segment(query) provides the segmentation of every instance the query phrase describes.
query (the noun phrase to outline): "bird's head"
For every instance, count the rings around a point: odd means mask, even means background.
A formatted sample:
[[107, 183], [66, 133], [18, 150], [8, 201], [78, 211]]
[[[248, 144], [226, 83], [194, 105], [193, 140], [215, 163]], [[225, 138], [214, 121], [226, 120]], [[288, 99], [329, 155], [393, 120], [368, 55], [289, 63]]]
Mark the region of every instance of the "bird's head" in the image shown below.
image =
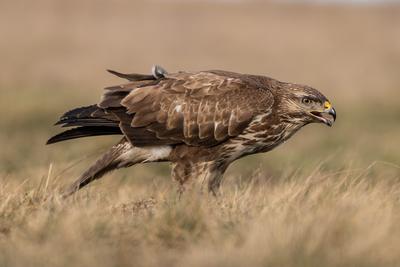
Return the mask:
[[284, 119], [297, 124], [306, 124], [316, 122], [323, 123], [331, 127], [336, 119], [336, 112], [327, 98], [317, 90], [308, 86], [287, 83], [279, 90], [282, 95], [280, 107], [284, 112]]

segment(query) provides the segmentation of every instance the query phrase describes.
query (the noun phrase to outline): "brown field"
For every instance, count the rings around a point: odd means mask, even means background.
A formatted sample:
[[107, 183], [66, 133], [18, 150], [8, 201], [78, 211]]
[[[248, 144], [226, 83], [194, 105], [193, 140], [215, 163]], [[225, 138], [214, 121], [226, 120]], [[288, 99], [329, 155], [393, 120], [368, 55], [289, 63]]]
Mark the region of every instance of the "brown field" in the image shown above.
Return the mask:
[[[0, 249], [0, 266], [341, 266], [400, 266], [400, 6], [324, 5], [275, 4], [260, 1], [238, 2], [91, 0], [85, 1], [17, 0], [0, 2]], [[78, 193], [74, 198], [62, 201], [58, 194], [60, 188], [74, 180], [85, 167], [119, 138], [101, 137], [45, 146], [46, 139], [60, 129], [51, 126], [63, 112], [71, 108], [97, 102], [102, 87], [122, 82], [103, 71], [108, 68], [129, 72], [148, 72], [152, 64], [160, 64], [170, 71], [216, 69], [262, 74], [283, 80], [313, 85], [330, 98], [338, 112], [338, 119], [333, 128], [316, 125], [307, 126], [288, 142], [270, 153], [247, 157], [232, 165], [227, 174], [219, 197], [189, 193], [178, 199], [174, 182], [170, 180], [168, 164], [143, 165], [115, 172]]]

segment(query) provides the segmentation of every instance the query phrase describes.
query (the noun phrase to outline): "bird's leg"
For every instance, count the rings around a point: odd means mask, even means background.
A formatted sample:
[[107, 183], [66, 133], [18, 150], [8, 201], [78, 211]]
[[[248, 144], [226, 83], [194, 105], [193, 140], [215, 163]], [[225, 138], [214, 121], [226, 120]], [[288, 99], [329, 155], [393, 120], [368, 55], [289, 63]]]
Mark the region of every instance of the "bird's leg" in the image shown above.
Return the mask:
[[218, 196], [219, 190], [223, 177], [224, 173], [227, 168], [227, 165], [223, 164], [214, 164], [212, 169], [209, 171], [208, 184], [208, 191], [210, 192], [216, 197]]
[[183, 184], [179, 184], [177, 191], [178, 195], [178, 200], [182, 200], [181, 199], [185, 190], [185, 188]]
[[217, 184], [217, 183], [210, 182], [208, 188], [209, 192], [211, 192], [214, 197], [218, 197], [217, 196], [218, 191], [219, 193], [220, 183]]
[[180, 196], [189, 189], [194, 190], [202, 194], [207, 190], [215, 196], [219, 195], [218, 194], [218, 190], [222, 180], [223, 174], [227, 168], [224, 166], [218, 166], [213, 162], [198, 162], [194, 163], [190, 162], [175, 162], [172, 166], [172, 176], [179, 184], [178, 192]]
[[190, 177], [190, 168], [187, 164], [173, 163], [172, 164], [171, 175], [173, 179], [177, 182], [178, 182], [178, 189], [177, 191], [179, 200], [186, 189], [186, 184]]

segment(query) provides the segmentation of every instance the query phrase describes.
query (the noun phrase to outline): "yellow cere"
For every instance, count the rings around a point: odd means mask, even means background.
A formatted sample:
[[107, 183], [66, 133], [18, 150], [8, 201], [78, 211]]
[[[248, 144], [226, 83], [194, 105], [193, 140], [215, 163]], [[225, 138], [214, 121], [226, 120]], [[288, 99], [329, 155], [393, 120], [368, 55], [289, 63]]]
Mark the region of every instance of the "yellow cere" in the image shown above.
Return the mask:
[[330, 109], [332, 106], [330, 102], [329, 101], [325, 101], [324, 106], [325, 109]]

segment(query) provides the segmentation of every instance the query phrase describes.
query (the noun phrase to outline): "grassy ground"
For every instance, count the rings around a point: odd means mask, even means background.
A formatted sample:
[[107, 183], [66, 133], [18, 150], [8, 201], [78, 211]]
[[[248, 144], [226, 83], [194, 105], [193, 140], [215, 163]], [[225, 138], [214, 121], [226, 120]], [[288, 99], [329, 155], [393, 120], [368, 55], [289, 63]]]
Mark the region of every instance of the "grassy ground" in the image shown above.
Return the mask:
[[[0, 200], [0, 266], [400, 266], [400, 110], [398, 99], [400, 56], [400, 7], [283, 5], [257, 2], [228, 4], [127, 1], [68, 1], [39, 0], [34, 2], [16, 1], [1, 4], [0, 28], [5, 37], [0, 40]], [[173, 71], [183, 69], [195, 70], [215, 68], [270, 75], [279, 79], [309, 84], [318, 88], [330, 98], [338, 112], [338, 120], [332, 129], [319, 124], [307, 126], [286, 143], [270, 153], [245, 158], [230, 166], [219, 198], [194, 193], [185, 195], [179, 200], [167, 164], [152, 164], [115, 172], [85, 189], [72, 199], [63, 202], [57, 193], [60, 188], [74, 180], [85, 167], [119, 138], [101, 137], [45, 146], [46, 139], [60, 129], [50, 126], [64, 110], [98, 101], [102, 87], [120, 82], [103, 71], [107, 68], [129, 71], [147, 72], [152, 63], [158, 63]]]
[[1, 266], [209, 266], [397, 266], [400, 261], [400, 205], [399, 201], [400, 187], [398, 176], [379, 174], [381, 170], [399, 167], [374, 164], [368, 168], [330, 172], [317, 169], [310, 173], [297, 172], [276, 178], [267, 179], [254, 175], [251, 182], [238, 180], [226, 184], [220, 197], [216, 198], [205, 195], [185, 195], [179, 200], [171, 184], [153, 181], [143, 185], [112, 188], [114, 192], [110, 194], [110, 187], [96, 187], [67, 201], [61, 201], [54, 192], [59, 184], [52, 182], [53, 177], [51, 172], [36, 186], [13, 186], [4, 181], [0, 190], [0, 230]]

